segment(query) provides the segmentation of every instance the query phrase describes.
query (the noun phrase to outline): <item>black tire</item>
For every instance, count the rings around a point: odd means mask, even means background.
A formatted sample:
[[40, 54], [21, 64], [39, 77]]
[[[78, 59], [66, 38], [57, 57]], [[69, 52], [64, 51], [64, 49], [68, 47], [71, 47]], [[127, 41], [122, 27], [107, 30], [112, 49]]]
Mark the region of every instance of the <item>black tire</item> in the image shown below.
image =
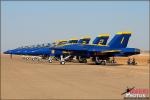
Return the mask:
[[85, 59], [84, 58], [83, 63], [87, 63], [87, 59]]
[[101, 62], [95, 62], [96, 65], [101, 65]]
[[135, 62], [133, 62], [132, 65], [137, 65], [137, 63]]
[[105, 61], [101, 61], [102, 66], [103, 65], [106, 65], [106, 62]]
[[61, 61], [60, 64], [63, 65], [65, 64], [65, 61]]
[[85, 58], [83, 58], [79, 60], [79, 63], [87, 63], [87, 59]]

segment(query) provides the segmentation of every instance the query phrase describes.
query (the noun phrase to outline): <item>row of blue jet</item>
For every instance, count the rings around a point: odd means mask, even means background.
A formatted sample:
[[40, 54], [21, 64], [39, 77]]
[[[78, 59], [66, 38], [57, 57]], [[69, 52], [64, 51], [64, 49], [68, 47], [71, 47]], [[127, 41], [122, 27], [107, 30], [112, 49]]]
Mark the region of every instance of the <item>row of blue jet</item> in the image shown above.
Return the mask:
[[89, 44], [89, 42], [91, 38], [89, 37], [81, 38], [80, 40], [76, 39], [71, 39], [68, 41], [62, 41], [57, 43], [59, 44], [52, 45], [48, 47], [44, 47], [36, 48], [38, 47], [30, 48], [22, 48], [11, 50], [4, 52], [6, 54], [26, 55], [37, 56], [41, 56], [44, 58], [49, 58], [49, 62], [52, 62], [52, 56], [60, 60], [60, 64], [65, 64], [66, 61], [68, 61], [68, 59], [71, 59], [75, 57], [79, 62], [83, 62], [85, 63], [87, 62], [87, 58], [92, 58], [93, 61], [97, 64], [106, 64], [109, 59], [110, 61], [110, 57], [114, 57], [119, 56], [126, 57], [138, 54], [140, 54], [140, 50], [136, 48], [127, 48], [127, 45], [131, 35], [131, 32], [117, 32], [116, 34], [108, 44], [107, 45], [107, 41], [110, 35], [108, 34], [101, 34], [97, 37], [94, 40], [92, 44]]

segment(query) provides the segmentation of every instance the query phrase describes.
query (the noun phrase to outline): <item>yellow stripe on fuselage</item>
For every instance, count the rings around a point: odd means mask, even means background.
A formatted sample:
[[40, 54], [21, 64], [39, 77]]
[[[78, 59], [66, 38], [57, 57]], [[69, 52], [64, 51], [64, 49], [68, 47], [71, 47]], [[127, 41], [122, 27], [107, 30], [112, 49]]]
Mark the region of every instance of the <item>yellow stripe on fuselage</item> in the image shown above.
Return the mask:
[[122, 50], [106, 50], [108, 51], [104, 51], [103, 53], [114, 52], [120, 52]]

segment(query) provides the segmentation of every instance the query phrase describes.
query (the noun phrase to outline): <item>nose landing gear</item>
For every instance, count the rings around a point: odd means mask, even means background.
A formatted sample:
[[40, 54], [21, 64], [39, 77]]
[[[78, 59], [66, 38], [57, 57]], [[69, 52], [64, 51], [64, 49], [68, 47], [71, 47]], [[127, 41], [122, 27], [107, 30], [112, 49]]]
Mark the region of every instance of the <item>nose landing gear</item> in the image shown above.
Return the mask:
[[63, 65], [65, 64], [65, 61], [60, 61], [60, 64]]
[[[63, 65], [65, 64], [65, 58], [64, 60], [63, 55], [61, 55], [60, 58], [60, 64]], [[68, 56], [67, 58], [69, 58]]]
[[51, 55], [48, 60], [49, 63], [52, 63], [52, 60]]

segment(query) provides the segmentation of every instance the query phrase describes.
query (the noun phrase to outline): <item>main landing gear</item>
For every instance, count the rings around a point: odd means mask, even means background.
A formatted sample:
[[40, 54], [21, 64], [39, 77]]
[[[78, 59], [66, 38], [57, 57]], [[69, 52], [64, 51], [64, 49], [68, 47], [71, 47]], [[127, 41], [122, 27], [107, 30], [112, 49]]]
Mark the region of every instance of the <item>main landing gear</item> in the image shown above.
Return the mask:
[[87, 63], [87, 59], [79, 56], [78, 59], [79, 63]]
[[60, 61], [60, 64], [63, 65], [65, 64], [67, 60], [69, 60], [70, 57], [71, 59], [71, 55], [68, 56], [64, 58], [62, 54], [60, 57], [60, 59], [56, 57], [52, 58], [52, 56], [49, 57], [48, 60], [49, 63], [52, 63], [53, 59], [58, 60], [56, 61]]
[[95, 64], [98, 65], [106, 65], [106, 60], [99, 59], [99, 57], [96, 57], [95, 60]]
[[114, 64], [116, 64], [117, 63], [114, 57], [110, 58], [108, 58], [107, 61], [107, 63]]
[[130, 65], [137, 65], [137, 61], [136, 63], [135, 58], [131, 58], [133, 59], [129, 58], [127, 61], [127, 64]]
[[60, 57], [60, 64], [64, 65], [66, 61], [67, 60], [72, 56], [70, 55], [64, 58], [62, 54]]

